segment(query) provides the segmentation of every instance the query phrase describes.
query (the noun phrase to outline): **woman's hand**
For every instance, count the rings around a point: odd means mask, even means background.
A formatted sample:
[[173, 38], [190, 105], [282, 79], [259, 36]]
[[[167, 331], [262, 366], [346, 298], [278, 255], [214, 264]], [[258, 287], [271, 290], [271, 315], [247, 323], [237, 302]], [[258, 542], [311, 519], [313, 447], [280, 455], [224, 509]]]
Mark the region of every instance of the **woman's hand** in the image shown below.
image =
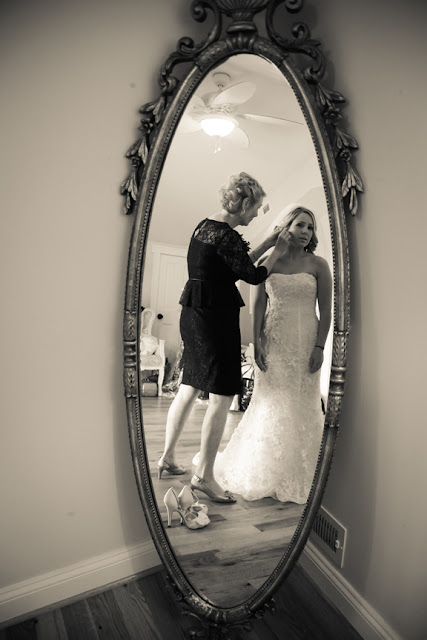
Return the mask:
[[286, 252], [293, 243], [293, 234], [288, 230], [282, 229], [279, 234], [277, 238], [276, 245], [275, 245], [278, 250], [283, 253]]
[[266, 237], [265, 242], [266, 246], [269, 248], [273, 247], [276, 243], [278, 237], [283, 228], [276, 226], [272, 232]]
[[259, 342], [258, 344], [254, 345], [254, 351], [255, 359], [256, 363], [260, 370], [264, 372], [267, 370], [266, 363], [266, 354], [264, 346]]
[[323, 350], [321, 347], [315, 346], [310, 357], [309, 364], [309, 369], [310, 373], [314, 373], [319, 370], [323, 362]]

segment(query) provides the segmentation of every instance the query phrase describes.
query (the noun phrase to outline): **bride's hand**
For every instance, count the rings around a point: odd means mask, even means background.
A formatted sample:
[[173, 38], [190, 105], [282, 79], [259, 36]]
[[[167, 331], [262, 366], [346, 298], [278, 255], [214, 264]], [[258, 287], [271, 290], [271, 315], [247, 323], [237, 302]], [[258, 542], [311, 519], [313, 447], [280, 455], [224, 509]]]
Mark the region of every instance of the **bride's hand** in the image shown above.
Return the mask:
[[324, 350], [319, 347], [314, 347], [314, 348], [310, 357], [309, 364], [309, 369], [310, 373], [314, 373], [318, 371], [320, 368], [323, 362], [323, 351]]
[[265, 372], [267, 370], [266, 363], [266, 355], [264, 347], [262, 344], [258, 344], [254, 349], [255, 360], [257, 365], [261, 371]]

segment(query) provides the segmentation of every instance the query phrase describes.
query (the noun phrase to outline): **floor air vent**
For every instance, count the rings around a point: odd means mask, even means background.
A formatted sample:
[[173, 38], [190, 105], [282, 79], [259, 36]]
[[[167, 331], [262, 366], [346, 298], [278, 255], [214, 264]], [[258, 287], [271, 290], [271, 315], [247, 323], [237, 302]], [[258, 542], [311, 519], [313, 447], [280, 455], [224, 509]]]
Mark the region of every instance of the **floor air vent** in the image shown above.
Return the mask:
[[343, 567], [344, 552], [346, 536], [347, 531], [335, 518], [322, 507], [321, 507], [316, 515], [310, 536], [311, 541], [340, 567]]

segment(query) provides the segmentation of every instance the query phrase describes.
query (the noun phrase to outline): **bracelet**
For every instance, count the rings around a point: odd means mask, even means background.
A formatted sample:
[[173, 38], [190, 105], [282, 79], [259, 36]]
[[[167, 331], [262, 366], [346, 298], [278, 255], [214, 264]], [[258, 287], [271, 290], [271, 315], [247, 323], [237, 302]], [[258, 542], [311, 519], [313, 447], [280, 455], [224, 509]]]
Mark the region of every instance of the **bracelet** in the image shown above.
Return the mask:
[[316, 343], [315, 348], [317, 347], [323, 350], [324, 350], [324, 347], [320, 345], [317, 345]]

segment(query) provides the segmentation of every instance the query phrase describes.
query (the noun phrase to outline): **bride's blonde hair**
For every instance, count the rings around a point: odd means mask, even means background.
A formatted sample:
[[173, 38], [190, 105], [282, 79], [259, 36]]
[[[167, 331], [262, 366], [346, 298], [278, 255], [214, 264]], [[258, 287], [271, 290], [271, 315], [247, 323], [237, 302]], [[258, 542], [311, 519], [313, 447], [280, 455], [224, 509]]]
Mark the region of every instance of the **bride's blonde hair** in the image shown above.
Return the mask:
[[308, 214], [311, 218], [313, 222], [313, 231], [311, 239], [308, 245], [304, 249], [304, 250], [313, 254], [318, 244], [317, 231], [317, 226], [316, 219], [312, 211], [302, 206], [296, 206], [286, 215], [283, 222], [279, 226], [288, 231], [292, 224], [299, 214], [304, 213]]
[[220, 202], [224, 210], [231, 214], [241, 213], [244, 198], [249, 198], [249, 206], [253, 206], [257, 201], [266, 196], [266, 194], [260, 184], [251, 176], [243, 171], [238, 174], [232, 175], [229, 179], [228, 184], [219, 190]]

